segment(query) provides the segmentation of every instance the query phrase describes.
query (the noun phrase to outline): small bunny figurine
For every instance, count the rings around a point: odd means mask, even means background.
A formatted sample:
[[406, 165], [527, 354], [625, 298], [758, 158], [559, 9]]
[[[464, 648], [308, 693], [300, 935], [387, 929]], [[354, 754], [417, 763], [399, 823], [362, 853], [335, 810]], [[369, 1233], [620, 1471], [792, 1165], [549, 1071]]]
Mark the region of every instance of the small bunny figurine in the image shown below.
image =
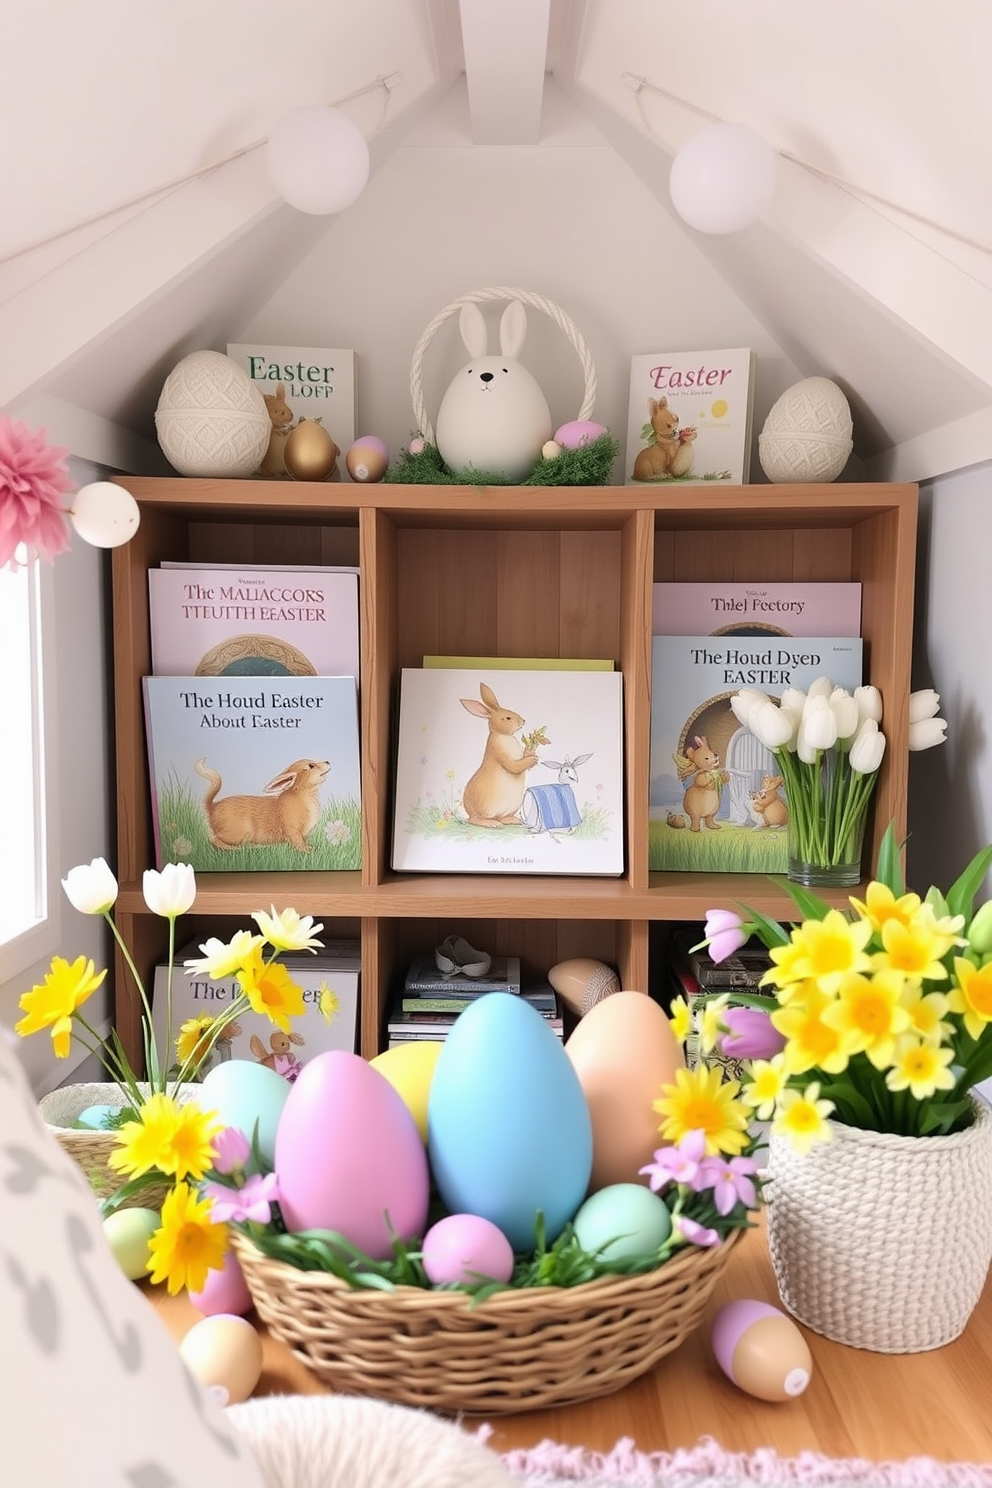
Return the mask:
[[512, 299], [503, 312], [500, 325], [500, 355], [486, 355], [487, 329], [483, 315], [476, 304], [468, 300], [461, 309], [459, 323], [462, 338], [472, 359], [454, 378], [443, 396], [437, 417], [436, 436], [437, 450], [450, 470], [456, 472], [467, 467], [502, 475], [507, 481], [521, 481], [531, 473], [553, 431], [550, 409], [537, 380], [517, 359], [526, 335], [526, 313], [522, 302]]

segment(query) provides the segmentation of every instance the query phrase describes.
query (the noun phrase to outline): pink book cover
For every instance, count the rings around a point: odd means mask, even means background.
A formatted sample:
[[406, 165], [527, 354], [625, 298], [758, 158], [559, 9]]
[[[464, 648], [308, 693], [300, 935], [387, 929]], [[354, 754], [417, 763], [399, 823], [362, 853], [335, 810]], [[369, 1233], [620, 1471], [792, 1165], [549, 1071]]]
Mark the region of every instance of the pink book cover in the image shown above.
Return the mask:
[[861, 633], [861, 584], [856, 582], [755, 582], [739, 583], [673, 582], [655, 582], [653, 589], [652, 633], [656, 635], [715, 635], [719, 634], [858, 637]]
[[152, 674], [161, 676], [326, 676], [359, 675], [359, 628], [358, 575], [352, 572], [314, 568], [291, 569], [248, 565], [244, 567], [153, 568], [148, 571]]

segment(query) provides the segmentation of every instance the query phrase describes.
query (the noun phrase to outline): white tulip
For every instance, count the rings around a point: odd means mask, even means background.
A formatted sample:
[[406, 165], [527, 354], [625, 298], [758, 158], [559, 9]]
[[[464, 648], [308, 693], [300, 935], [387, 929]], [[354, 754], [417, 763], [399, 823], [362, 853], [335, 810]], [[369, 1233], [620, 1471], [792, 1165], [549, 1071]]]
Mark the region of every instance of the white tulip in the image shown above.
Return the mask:
[[809, 749], [822, 751], [832, 748], [837, 741], [838, 733], [837, 719], [827, 697], [822, 693], [808, 700], [801, 727], [801, 735]]
[[862, 722], [851, 746], [849, 759], [852, 770], [861, 774], [874, 774], [880, 766], [885, 750], [886, 740], [874, 719], [866, 718]]
[[908, 748], [912, 751], [924, 750], [945, 742], [947, 723], [943, 718], [929, 716], [910, 722], [909, 729]]
[[142, 887], [145, 901], [151, 912], [166, 918], [173, 919], [187, 912], [196, 898], [196, 887], [194, 870], [189, 864], [165, 864], [161, 872], [154, 870], [144, 870]]
[[767, 749], [773, 752], [784, 746], [791, 745], [795, 732], [793, 720], [767, 697], [761, 706], [753, 711], [748, 725], [751, 731]]
[[829, 702], [837, 722], [837, 738], [846, 741], [854, 736], [860, 722], [857, 703], [852, 694], [845, 689], [835, 688], [831, 695]]
[[817, 697], [829, 697], [833, 690], [834, 685], [829, 677], [822, 676], [815, 679], [810, 686], [807, 693], [808, 700]]
[[909, 721], [911, 725], [928, 719], [937, 714], [940, 704], [940, 698], [938, 693], [932, 689], [923, 689], [911, 693], [909, 700]]
[[800, 689], [789, 687], [784, 691], [779, 700], [780, 709], [792, 719], [795, 734], [798, 731], [806, 701], [806, 693]]
[[881, 695], [876, 687], [867, 685], [855, 688], [854, 697], [858, 705], [859, 715], [862, 720], [871, 719], [878, 723], [882, 721], [883, 712]]
[[811, 746], [804, 733], [800, 731], [796, 743], [796, 753], [798, 757], [804, 764], [813, 765], [817, 763], [819, 752], [815, 746]]
[[745, 687], [741, 689], [730, 698], [730, 705], [739, 722], [746, 728], [751, 728], [751, 716], [757, 708], [769, 701], [767, 695], [759, 690], [754, 688]]
[[85, 914], [104, 914], [115, 904], [118, 893], [118, 882], [105, 860], [100, 856], [87, 865], [73, 867], [62, 881], [62, 886], [73, 907]]

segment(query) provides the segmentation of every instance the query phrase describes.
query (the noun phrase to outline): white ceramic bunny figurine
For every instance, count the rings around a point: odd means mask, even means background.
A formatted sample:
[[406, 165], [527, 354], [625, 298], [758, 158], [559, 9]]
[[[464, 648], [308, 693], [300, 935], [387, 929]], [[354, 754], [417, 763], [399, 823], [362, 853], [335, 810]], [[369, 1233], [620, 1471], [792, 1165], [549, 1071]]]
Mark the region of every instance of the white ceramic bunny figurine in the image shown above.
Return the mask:
[[437, 417], [436, 438], [438, 452], [452, 473], [467, 468], [501, 474], [507, 481], [520, 481], [530, 474], [541, 455], [543, 445], [551, 438], [552, 424], [550, 409], [536, 378], [517, 360], [526, 335], [526, 313], [522, 302], [512, 299], [503, 312], [500, 325], [500, 355], [486, 355], [487, 329], [483, 315], [476, 304], [468, 300], [461, 309], [459, 321], [460, 333], [472, 359], [453, 379], [443, 397]]

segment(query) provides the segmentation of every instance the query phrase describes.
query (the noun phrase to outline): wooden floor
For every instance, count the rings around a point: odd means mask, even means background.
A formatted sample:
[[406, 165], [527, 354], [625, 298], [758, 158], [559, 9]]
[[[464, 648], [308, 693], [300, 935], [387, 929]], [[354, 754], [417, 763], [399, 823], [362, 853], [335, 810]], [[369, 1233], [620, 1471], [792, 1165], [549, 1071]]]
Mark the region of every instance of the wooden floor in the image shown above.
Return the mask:
[[[779, 1303], [763, 1233], [759, 1228], [741, 1241], [711, 1301], [706, 1320], [694, 1335], [650, 1373], [614, 1395], [569, 1407], [493, 1417], [491, 1445], [497, 1450], [531, 1446], [544, 1439], [606, 1451], [621, 1438], [631, 1437], [640, 1451], [664, 1451], [695, 1445], [701, 1437], [712, 1437], [727, 1451], [749, 1452], [769, 1446], [785, 1457], [809, 1450], [835, 1457], [862, 1457], [881, 1462], [925, 1455], [944, 1461], [992, 1463], [992, 1280], [962, 1337], [936, 1352], [888, 1357], [833, 1344], [804, 1329], [815, 1362], [812, 1381], [802, 1396], [785, 1404], [769, 1404], [745, 1395], [728, 1381], [715, 1364], [709, 1345], [709, 1320], [722, 1303], [744, 1297]], [[264, 1371], [256, 1393], [323, 1393], [323, 1387], [285, 1347], [262, 1330]], [[177, 1340], [199, 1318], [186, 1297], [168, 1298], [162, 1289], [148, 1288], [148, 1296]]]

